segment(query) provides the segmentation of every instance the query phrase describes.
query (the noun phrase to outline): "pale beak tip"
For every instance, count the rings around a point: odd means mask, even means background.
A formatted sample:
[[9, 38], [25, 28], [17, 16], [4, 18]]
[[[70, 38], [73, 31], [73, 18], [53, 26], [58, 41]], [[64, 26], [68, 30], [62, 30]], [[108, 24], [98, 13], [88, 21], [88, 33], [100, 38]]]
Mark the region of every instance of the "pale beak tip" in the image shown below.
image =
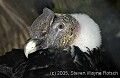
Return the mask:
[[25, 45], [24, 49], [24, 53], [27, 58], [28, 58], [28, 55], [35, 52], [37, 50], [36, 47], [36, 41], [35, 40], [31, 40]]
[[28, 54], [26, 52], [25, 54], [26, 58], [28, 58]]

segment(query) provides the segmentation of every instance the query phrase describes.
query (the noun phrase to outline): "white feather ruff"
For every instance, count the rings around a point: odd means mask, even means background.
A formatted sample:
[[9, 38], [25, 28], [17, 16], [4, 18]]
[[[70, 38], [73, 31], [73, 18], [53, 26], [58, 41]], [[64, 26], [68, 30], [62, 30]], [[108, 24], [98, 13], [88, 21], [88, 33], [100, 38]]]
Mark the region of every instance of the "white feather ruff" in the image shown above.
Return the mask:
[[72, 45], [70, 46], [74, 45], [78, 46], [83, 52], [87, 52], [88, 49], [86, 48], [87, 46], [90, 50], [94, 50], [92, 49], [94, 48], [100, 47], [102, 41], [101, 40], [101, 36], [99, 26], [95, 23], [93, 19], [91, 19], [88, 15], [84, 14], [71, 14], [71, 16], [75, 18], [79, 23], [80, 29], [79, 34], [75, 40], [74, 41]]

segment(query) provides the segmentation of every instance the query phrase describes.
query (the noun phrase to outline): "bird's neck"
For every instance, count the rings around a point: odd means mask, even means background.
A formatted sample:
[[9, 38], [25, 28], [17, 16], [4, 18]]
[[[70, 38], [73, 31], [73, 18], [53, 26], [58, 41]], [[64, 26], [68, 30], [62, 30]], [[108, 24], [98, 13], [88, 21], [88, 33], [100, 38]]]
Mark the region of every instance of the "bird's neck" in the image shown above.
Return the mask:
[[99, 27], [88, 15], [84, 14], [71, 14], [72, 17], [76, 19], [79, 23], [79, 27], [80, 25], [79, 29], [80, 28], [76, 37], [71, 45], [72, 47], [74, 45], [79, 47], [81, 50], [81, 51], [86, 52], [88, 51], [88, 47], [91, 51], [92, 50], [95, 48], [100, 47], [101, 43], [101, 37]]

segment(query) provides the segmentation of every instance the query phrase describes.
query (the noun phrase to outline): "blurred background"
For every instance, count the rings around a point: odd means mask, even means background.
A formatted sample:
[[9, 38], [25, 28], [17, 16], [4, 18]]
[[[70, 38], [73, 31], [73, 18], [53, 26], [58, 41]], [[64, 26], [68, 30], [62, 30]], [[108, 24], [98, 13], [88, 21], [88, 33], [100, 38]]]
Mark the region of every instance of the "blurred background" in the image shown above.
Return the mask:
[[48, 7], [49, 8], [55, 12], [62, 13], [83, 13], [87, 14], [92, 18], [96, 21], [95, 22], [99, 24], [101, 30], [103, 41], [103, 47], [107, 50], [114, 60], [115, 63], [119, 66], [120, 66], [120, 26], [120, 0], [0, 0], [0, 55], [4, 55], [5, 53], [10, 51], [13, 49], [23, 49], [24, 45], [26, 41], [29, 37], [29, 28], [36, 17], [37, 17], [41, 14], [44, 7]]

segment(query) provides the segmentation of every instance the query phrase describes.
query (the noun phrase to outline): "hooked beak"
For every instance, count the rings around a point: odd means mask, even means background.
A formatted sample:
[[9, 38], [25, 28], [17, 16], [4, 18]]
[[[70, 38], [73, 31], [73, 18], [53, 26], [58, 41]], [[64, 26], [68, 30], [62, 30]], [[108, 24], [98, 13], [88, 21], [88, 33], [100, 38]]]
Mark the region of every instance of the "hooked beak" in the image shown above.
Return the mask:
[[38, 39], [32, 39], [28, 40], [28, 41], [25, 46], [24, 49], [25, 56], [28, 58], [28, 55], [35, 52], [40, 49], [40, 45], [39, 44], [40, 40]]

